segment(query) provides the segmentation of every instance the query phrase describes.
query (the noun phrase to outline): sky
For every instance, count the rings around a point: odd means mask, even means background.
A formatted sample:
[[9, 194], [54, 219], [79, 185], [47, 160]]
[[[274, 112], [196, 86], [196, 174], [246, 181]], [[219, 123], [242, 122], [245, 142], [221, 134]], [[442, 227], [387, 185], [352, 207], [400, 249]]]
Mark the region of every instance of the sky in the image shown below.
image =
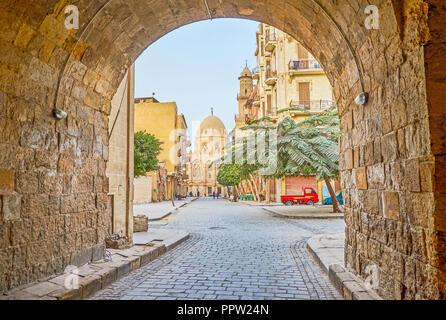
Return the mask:
[[[211, 113], [211, 106], [214, 110], [214, 115], [221, 119], [229, 132], [234, 128], [234, 116], [238, 111], [238, 104], [236, 97], [239, 91], [239, 83], [238, 78], [245, 66], [247, 59], [250, 70], [257, 65], [254, 54], [256, 49], [256, 32], [258, 28], [258, 22], [240, 19], [214, 19], [193, 23], [175, 30], [164, 36], [147, 48], [136, 61], [135, 74], [135, 97], [151, 97], [155, 92], [155, 98], [161, 102], [176, 102], [178, 107], [178, 113], [183, 113], [191, 130], [193, 122], [200, 122]], [[193, 139], [194, 132], [189, 132]]]

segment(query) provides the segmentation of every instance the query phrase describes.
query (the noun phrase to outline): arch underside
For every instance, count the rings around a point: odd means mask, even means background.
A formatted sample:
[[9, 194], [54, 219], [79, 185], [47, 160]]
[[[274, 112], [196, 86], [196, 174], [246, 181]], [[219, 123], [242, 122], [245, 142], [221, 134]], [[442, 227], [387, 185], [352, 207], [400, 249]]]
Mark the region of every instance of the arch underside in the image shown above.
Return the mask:
[[[110, 212], [105, 188], [92, 188], [89, 184], [106, 183], [105, 168], [108, 157], [108, 118], [111, 100], [127, 70], [144, 50], [163, 35], [184, 25], [210, 18], [203, 0], [119, 0], [71, 1], [80, 8], [80, 29], [68, 31], [64, 26], [64, 11], [67, 1], [0, 0], [0, 124], [4, 129], [0, 136], [0, 169], [13, 174], [13, 188], [0, 186], [3, 202], [19, 196], [20, 212], [0, 222], [4, 236], [0, 248], [0, 267], [0, 291], [58, 272], [80, 254], [103, 243], [110, 228]], [[380, 295], [392, 298], [437, 298], [445, 295], [446, 224], [438, 209], [442, 199], [436, 184], [435, 160], [437, 155], [445, 154], [442, 148], [435, 149], [445, 137], [433, 135], [435, 124], [429, 114], [437, 100], [432, 100], [425, 76], [431, 57], [425, 58], [427, 19], [425, 0], [412, 1], [411, 15], [401, 14], [391, 0], [372, 1], [380, 10], [381, 27], [376, 31], [365, 28], [364, 1], [296, 0], [207, 0], [210, 10], [216, 9], [214, 18], [242, 18], [265, 22], [286, 32], [304, 45], [322, 65], [333, 87], [341, 119], [340, 159], [342, 188], [345, 196], [346, 238], [346, 267], [363, 277], [369, 264], [378, 265], [380, 272]], [[34, 224], [37, 230], [44, 229], [50, 219], [55, 231], [40, 238], [22, 226]], [[370, 93], [370, 102], [365, 106], [356, 106], [352, 100], [362, 91]], [[50, 115], [55, 106], [70, 114], [66, 120], [56, 122]], [[30, 213], [30, 204], [37, 201], [47, 214]], [[25, 261], [20, 265], [15, 258]]]

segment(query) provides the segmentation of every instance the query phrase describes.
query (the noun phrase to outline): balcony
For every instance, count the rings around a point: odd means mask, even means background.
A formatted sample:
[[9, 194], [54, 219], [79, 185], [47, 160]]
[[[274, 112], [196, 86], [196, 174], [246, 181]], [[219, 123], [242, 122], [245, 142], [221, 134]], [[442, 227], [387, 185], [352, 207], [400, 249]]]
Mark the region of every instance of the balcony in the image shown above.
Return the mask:
[[289, 71], [290, 75], [294, 75], [303, 73], [308, 74], [314, 73], [317, 74], [323, 74], [324, 72], [321, 66], [317, 60], [313, 59], [302, 59], [300, 60], [291, 60], [289, 63]]
[[272, 32], [274, 33], [267, 32], [265, 38], [265, 51], [270, 52], [274, 51], [275, 48], [277, 44], [277, 37], [276, 33]]
[[275, 71], [267, 70], [265, 76], [265, 84], [270, 85], [274, 85], [277, 81], [277, 71]]
[[325, 110], [329, 108], [333, 105], [333, 101], [331, 100], [311, 100], [307, 101], [291, 100], [290, 105], [290, 107], [297, 107], [305, 110], [312, 111], [321, 111]]

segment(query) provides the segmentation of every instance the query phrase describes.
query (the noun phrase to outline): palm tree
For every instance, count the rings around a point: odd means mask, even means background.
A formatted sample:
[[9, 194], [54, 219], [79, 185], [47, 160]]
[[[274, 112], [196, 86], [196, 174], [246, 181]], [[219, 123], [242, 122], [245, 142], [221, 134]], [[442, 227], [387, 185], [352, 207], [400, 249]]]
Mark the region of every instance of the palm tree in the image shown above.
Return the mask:
[[309, 175], [316, 175], [318, 180], [324, 180], [329, 191], [333, 204], [333, 212], [339, 212], [339, 208], [335, 193], [332, 187], [330, 180], [339, 176], [339, 151], [338, 142], [340, 135], [338, 113], [336, 107], [334, 107], [313, 115], [309, 114], [308, 118], [299, 122], [295, 122], [288, 117], [281, 121], [277, 126], [278, 134], [278, 166], [275, 175], [281, 177], [286, 176]]
[[286, 176], [312, 175], [316, 175], [318, 180], [324, 180], [329, 191], [333, 204], [333, 212], [339, 212], [339, 208], [335, 193], [332, 187], [330, 180], [339, 176], [339, 153], [338, 142], [340, 135], [338, 110], [334, 106], [315, 115], [298, 107], [283, 109], [278, 112], [284, 112], [291, 109], [306, 113], [309, 116], [304, 120], [297, 122], [288, 117], [283, 120], [275, 127], [270, 124], [268, 119], [263, 119], [253, 122], [248, 126], [242, 129], [247, 130], [254, 130], [257, 135], [265, 135], [269, 130], [273, 129], [277, 130], [277, 168], [273, 176], [279, 178]]

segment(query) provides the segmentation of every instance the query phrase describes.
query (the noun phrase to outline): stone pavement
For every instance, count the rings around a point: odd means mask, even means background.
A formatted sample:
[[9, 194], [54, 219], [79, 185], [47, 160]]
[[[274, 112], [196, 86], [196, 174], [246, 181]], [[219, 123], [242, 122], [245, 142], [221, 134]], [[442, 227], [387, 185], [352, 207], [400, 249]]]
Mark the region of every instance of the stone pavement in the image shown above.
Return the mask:
[[343, 220], [295, 220], [272, 217], [260, 208], [229, 202], [225, 200], [200, 199], [190, 205], [173, 214], [167, 225], [158, 227], [162, 229], [183, 229], [191, 234], [189, 239], [157, 259], [98, 293], [91, 299], [145, 299], [149, 300], [190, 299], [341, 299], [342, 297], [330, 282], [328, 276], [316, 262], [306, 247], [307, 240], [313, 235], [331, 232], [341, 232], [345, 227]]
[[179, 201], [178, 199], [174, 201], [175, 206], [172, 206], [172, 202], [170, 200], [166, 201], [146, 204], [138, 204], [133, 206], [133, 213], [135, 216], [140, 215], [144, 215], [149, 217], [149, 221], [155, 221], [160, 220], [168, 216], [180, 208], [198, 199], [194, 197], [192, 198], [189, 197], [184, 200]]
[[[103, 289], [133, 271], [147, 264], [185, 240], [189, 238], [189, 234], [185, 232], [171, 229], [161, 230], [150, 230], [143, 233], [135, 234], [136, 241], [134, 241], [136, 245], [128, 249], [123, 250], [113, 249], [106, 249], [111, 255], [106, 259], [87, 264], [78, 268], [73, 267], [70, 271], [60, 275], [52, 277], [47, 280], [17, 288], [6, 293], [0, 296], [0, 300], [74, 300], [86, 298]], [[74, 277], [80, 286], [74, 286]]]

